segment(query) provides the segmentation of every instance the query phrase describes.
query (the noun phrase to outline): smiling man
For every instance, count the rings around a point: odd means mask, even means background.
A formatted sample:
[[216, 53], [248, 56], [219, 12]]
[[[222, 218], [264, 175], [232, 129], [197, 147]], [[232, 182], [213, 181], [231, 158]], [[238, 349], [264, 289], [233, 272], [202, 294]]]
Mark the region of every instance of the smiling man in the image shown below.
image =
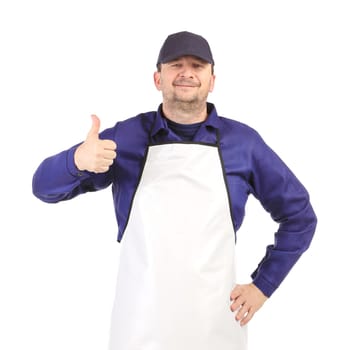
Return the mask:
[[163, 112], [170, 119], [176, 122], [187, 124], [204, 121], [207, 116], [207, 107], [206, 103], [208, 94], [213, 90], [215, 77], [212, 73], [212, 64], [204, 61], [194, 56], [184, 56], [163, 64], [158, 64], [158, 72], [154, 73], [154, 78], [155, 84], [158, 90], [162, 91], [163, 99]]
[[[281, 283], [302, 254], [309, 246], [314, 234], [317, 220], [309, 199], [308, 192], [288, 167], [252, 128], [237, 121], [219, 116], [214, 105], [206, 100], [215, 85], [214, 61], [208, 42], [202, 36], [185, 31], [169, 35], [162, 46], [157, 61], [157, 70], [154, 74], [154, 82], [157, 89], [162, 92], [163, 100], [157, 111], [139, 114], [101, 132], [99, 118], [93, 114], [91, 129], [83, 142], [46, 159], [40, 164], [33, 177], [33, 193], [42, 200], [51, 203], [71, 199], [86, 192], [101, 190], [111, 185], [118, 226], [118, 240], [122, 244], [111, 329], [109, 350], [245, 350], [247, 346], [246, 325]], [[247, 199], [250, 194], [254, 195], [279, 226], [273, 244], [269, 244], [264, 257], [251, 273], [250, 283], [239, 285], [235, 279], [234, 253], [236, 233], [242, 224]]]

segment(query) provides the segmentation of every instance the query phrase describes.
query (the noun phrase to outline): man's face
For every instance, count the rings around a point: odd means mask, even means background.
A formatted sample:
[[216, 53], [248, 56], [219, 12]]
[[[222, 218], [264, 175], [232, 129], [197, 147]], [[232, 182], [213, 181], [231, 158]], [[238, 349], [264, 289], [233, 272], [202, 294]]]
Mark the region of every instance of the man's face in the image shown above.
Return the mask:
[[215, 77], [212, 73], [212, 65], [192, 56], [184, 56], [173, 61], [162, 64], [160, 72], [154, 72], [154, 80], [156, 88], [160, 91], [162, 91], [164, 102], [173, 103], [198, 103], [205, 102], [209, 92], [213, 91]]

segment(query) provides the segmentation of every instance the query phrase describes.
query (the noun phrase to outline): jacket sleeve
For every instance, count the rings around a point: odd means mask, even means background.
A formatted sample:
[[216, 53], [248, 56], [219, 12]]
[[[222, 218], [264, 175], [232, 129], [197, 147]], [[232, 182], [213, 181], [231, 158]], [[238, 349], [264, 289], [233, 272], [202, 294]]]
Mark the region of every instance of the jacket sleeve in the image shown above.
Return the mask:
[[303, 253], [309, 247], [315, 231], [317, 223], [317, 218], [311, 204], [308, 192], [298, 179], [280, 158], [259, 138], [257, 144], [253, 146], [252, 169], [250, 181], [253, 195], [259, 200], [264, 208], [279, 225], [278, 231], [275, 234], [274, 243], [267, 246], [265, 255], [251, 276], [255, 285], [262, 290], [265, 295], [270, 296], [277, 288]]

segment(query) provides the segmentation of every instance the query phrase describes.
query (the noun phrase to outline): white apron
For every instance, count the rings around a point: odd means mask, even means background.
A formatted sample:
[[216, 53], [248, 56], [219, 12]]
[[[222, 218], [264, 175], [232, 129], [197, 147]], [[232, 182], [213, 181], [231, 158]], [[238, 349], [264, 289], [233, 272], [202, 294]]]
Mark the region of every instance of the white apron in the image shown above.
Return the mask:
[[239, 325], [230, 309], [230, 293], [235, 284], [235, 268], [234, 264], [235, 238], [230, 212], [228, 194], [218, 147], [214, 145], [194, 143], [170, 143], [149, 146], [143, 172], [133, 201], [129, 219], [122, 242], [115, 301], [113, 309], [109, 350], [246, 350], [246, 328]]

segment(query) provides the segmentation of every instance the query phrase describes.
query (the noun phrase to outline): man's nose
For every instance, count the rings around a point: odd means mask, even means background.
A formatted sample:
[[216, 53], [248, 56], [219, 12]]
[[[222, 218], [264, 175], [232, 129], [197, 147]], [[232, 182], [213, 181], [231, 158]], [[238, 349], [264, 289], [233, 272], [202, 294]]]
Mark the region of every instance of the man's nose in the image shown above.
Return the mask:
[[185, 64], [182, 68], [182, 69], [179, 74], [181, 77], [192, 78], [193, 78], [193, 72], [191, 67], [186, 65]]

